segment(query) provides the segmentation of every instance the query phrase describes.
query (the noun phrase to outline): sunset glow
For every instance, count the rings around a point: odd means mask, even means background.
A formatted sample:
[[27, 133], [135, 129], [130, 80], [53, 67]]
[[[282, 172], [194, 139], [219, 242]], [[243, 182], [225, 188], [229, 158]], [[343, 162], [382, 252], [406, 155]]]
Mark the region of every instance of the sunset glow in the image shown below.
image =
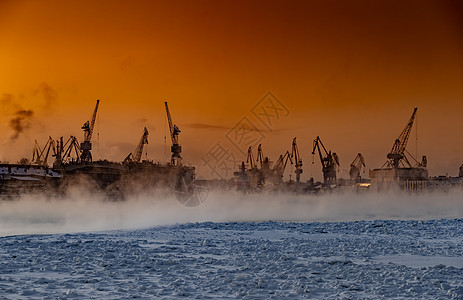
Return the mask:
[[[456, 175], [463, 160], [463, 16], [463, 4], [457, 1], [207, 1], [15, 1], [0, 1], [0, 103], [2, 107], [0, 160], [14, 162], [23, 157], [31, 157], [35, 139], [43, 145], [48, 138], [73, 135], [82, 140], [81, 125], [90, 118], [97, 99], [101, 100], [94, 141], [94, 158], [120, 161], [135, 149], [145, 126], [149, 129], [148, 159], [169, 161], [170, 143], [165, 144], [166, 124], [164, 101], [168, 101], [174, 122], [182, 129], [180, 136], [184, 159], [197, 168], [200, 177], [212, 178], [217, 177], [205, 162], [211, 150], [219, 144], [239, 161], [245, 160], [244, 144], [238, 144], [233, 131], [240, 122], [249, 122], [261, 135], [253, 137], [262, 143], [265, 153], [273, 161], [290, 149], [292, 139], [296, 136], [304, 165], [303, 180], [322, 177], [319, 162], [312, 165], [312, 141], [319, 135], [327, 147], [338, 154], [341, 162], [340, 177], [347, 177], [349, 165], [359, 151], [364, 155], [368, 169], [381, 167], [393, 143], [405, 125], [414, 107], [418, 107], [417, 120], [407, 150], [413, 155], [427, 155], [430, 175]], [[260, 105], [280, 104], [268, 117], [259, 113]], [[237, 170], [237, 163], [228, 165]]]

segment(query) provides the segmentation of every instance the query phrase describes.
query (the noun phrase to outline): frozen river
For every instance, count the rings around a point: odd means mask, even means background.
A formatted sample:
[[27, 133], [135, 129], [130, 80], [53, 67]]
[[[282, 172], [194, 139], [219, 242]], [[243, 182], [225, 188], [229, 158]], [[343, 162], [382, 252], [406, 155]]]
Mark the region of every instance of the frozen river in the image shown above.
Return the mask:
[[126, 299], [130, 298], [151, 299], [177, 299], [181, 298], [214, 299], [240, 298], [247, 299], [314, 299], [387, 299], [463, 299], [463, 219], [448, 220], [404, 221], [310, 222], [239, 222], [217, 223], [207, 222], [162, 226], [145, 229], [66, 234], [5, 236], [0, 239], [0, 299]]

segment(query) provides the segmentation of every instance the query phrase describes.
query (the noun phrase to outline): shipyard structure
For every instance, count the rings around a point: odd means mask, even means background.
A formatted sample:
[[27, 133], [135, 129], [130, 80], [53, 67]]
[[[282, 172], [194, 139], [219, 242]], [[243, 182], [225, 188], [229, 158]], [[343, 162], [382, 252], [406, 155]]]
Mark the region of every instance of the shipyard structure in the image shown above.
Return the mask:
[[422, 157], [421, 161], [417, 161], [406, 149], [407, 144], [417, 112], [417, 108], [415, 108], [407, 124], [399, 136], [395, 141], [391, 150], [387, 155], [387, 160], [382, 168], [370, 170], [370, 175], [369, 173], [372, 186], [378, 190], [397, 188], [409, 191], [411, 190], [422, 191], [426, 189], [428, 179], [427, 160], [426, 156]]
[[[235, 176], [233, 182], [237, 190], [246, 193], [257, 193], [269, 191], [274, 192], [288, 192], [308, 194], [317, 194], [321, 192], [331, 192], [351, 190], [358, 191], [374, 190], [379, 192], [395, 190], [409, 192], [419, 192], [433, 190], [463, 189], [463, 164], [460, 168], [459, 177], [440, 176], [436, 177], [429, 177], [427, 166], [427, 157], [423, 155], [419, 161], [408, 152], [406, 148], [415, 120], [418, 108], [414, 108], [412, 114], [405, 127], [393, 144], [392, 148], [386, 156], [387, 160], [382, 167], [370, 170], [368, 179], [361, 176], [366, 170], [365, 157], [359, 152], [350, 165], [349, 178], [339, 178], [340, 161], [338, 155], [326, 147], [319, 136], [314, 139], [312, 151], [312, 165], [316, 161], [315, 156], [319, 159], [323, 181], [317, 182], [312, 178], [306, 181], [301, 180], [302, 168], [302, 159], [296, 143], [296, 138], [293, 139], [291, 150], [280, 156], [274, 166], [268, 158], [264, 156], [261, 143], [258, 147], [256, 161], [253, 157], [252, 147], [249, 147], [247, 158], [241, 162], [238, 169], [234, 174]], [[294, 166], [294, 181], [291, 173], [288, 181], [283, 181], [283, 175], [288, 163]]]
[[[142, 136], [134, 152], [129, 154], [120, 163], [106, 160], [93, 160], [92, 153], [92, 138], [100, 102], [97, 100], [92, 116], [82, 127], [84, 134], [83, 140], [80, 144], [75, 136], [71, 136], [65, 141], [62, 137], [56, 141], [50, 137], [44, 147], [40, 147], [36, 141], [31, 162], [24, 158], [17, 164], [0, 164], [0, 196], [4, 199], [13, 199], [22, 195], [36, 195], [57, 196], [64, 195], [71, 187], [81, 185], [108, 199], [115, 200], [121, 200], [138, 193], [150, 193], [154, 191], [163, 195], [174, 194], [178, 201], [187, 206], [194, 206], [203, 201], [206, 196], [204, 189], [195, 184], [195, 168], [183, 164], [181, 155], [182, 149], [179, 143], [180, 128], [173, 123], [167, 102], [165, 104], [171, 142], [171, 160], [167, 163], [156, 163], [150, 160], [142, 160], [143, 149], [148, 142], [149, 132], [145, 126]], [[50, 154], [53, 159], [52, 166], [47, 165]]]
[[[39, 194], [48, 196], [63, 195], [74, 186], [82, 184], [109, 199], [124, 199], [134, 194], [155, 192], [163, 195], [174, 194], [178, 201], [186, 206], [196, 206], [202, 203], [207, 196], [208, 187], [233, 190], [246, 194], [266, 192], [277, 193], [315, 194], [348, 190], [361, 191], [373, 190], [378, 192], [396, 190], [411, 192], [419, 192], [433, 190], [463, 189], [463, 165], [458, 177], [438, 176], [429, 178], [426, 155], [422, 157], [419, 161], [407, 151], [407, 144], [416, 118], [417, 108], [413, 110], [411, 117], [386, 156], [386, 161], [383, 166], [369, 171], [369, 179], [361, 176], [366, 173], [366, 164], [363, 154], [359, 152], [350, 165], [349, 178], [339, 178], [340, 162], [338, 155], [324, 144], [318, 135], [313, 141], [312, 154], [312, 165], [318, 161], [321, 167], [322, 181], [316, 181], [312, 178], [306, 181], [302, 180], [303, 168], [302, 156], [295, 136], [287, 149], [274, 162], [264, 155], [263, 144], [257, 146], [257, 156], [253, 152], [253, 146], [249, 146], [246, 159], [236, 166], [233, 178], [226, 180], [196, 180], [196, 171], [194, 167], [184, 165], [182, 161], [182, 148], [179, 142], [180, 128], [173, 123], [167, 102], [165, 106], [171, 144], [171, 160], [166, 163], [158, 163], [142, 158], [145, 145], [148, 144], [149, 132], [144, 128], [138, 144], [135, 149], [119, 162], [104, 160], [92, 160], [92, 137], [100, 103], [98, 99], [90, 119], [82, 125], [83, 139], [80, 144], [75, 136], [71, 136], [66, 140], [62, 137], [56, 140], [50, 137], [43, 148], [36, 141], [31, 160], [23, 159], [16, 164], [0, 164], [0, 198], [7, 199], [26, 194]], [[283, 176], [289, 165], [293, 169], [286, 182]], [[53, 163], [49, 166], [48, 161], [51, 156]]]

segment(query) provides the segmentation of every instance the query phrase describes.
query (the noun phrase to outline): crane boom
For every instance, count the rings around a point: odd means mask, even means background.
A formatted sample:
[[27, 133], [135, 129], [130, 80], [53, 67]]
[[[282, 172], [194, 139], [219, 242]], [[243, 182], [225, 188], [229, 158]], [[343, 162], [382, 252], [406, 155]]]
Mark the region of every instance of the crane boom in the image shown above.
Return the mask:
[[258, 149], [256, 161], [256, 166], [258, 162], [259, 164], [260, 162], [260, 166], [262, 170], [264, 158], [263, 155], [262, 144], [259, 144]]
[[279, 178], [283, 178], [284, 171], [285, 171], [288, 160], [293, 164], [291, 157], [291, 153], [289, 151], [285, 151], [287, 152], [283, 155], [280, 155], [273, 169], [275, 173]]
[[295, 164], [296, 182], [300, 182], [300, 174], [303, 172], [302, 167], [302, 160], [299, 154], [298, 148], [296, 142], [296, 136], [293, 140], [292, 145], [292, 151], [291, 155], [294, 159]]
[[48, 162], [47, 162], [50, 151], [51, 148], [56, 156], [55, 147], [55, 142], [53, 138], [49, 137], [44, 147], [42, 148], [39, 147], [37, 140], [35, 140], [35, 144], [33, 154], [32, 163], [43, 166], [48, 166]]
[[41, 155], [42, 151], [37, 141], [38, 140], [35, 140], [35, 144], [33, 150], [32, 163], [36, 164], [40, 164], [41, 162]]
[[[336, 166], [339, 166], [339, 159], [336, 153], [331, 153], [331, 151], [327, 151], [318, 135], [313, 144], [313, 149], [312, 154], [314, 155], [316, 150], [318, 150], [319, 155], [321, 163], [324, 180], [324, 186], [331, 186], [332, 184], [336, 184]], [[321, 153], [323, 148], [324, 154]]]
[[246, 163], [249, 163], [250, 165], [250, 169], [254, 169], [255, 166], [254, 159], [252, 152], [252, 146], [249, 146], [247, 154], [247, 158]]
[[399, 136], [395, 141], [392, 148], [390, 153], [386, 155], [389, 160], [387, 163], [390, 167], [399, 168], [400, 161], [406, 164], [406, 166], [411, 167], [411, 165], [407, 158], [405, 157], [405, 153], [408, 140], [412, 129], [416, 114], [417, 108], [415, 107], [413, 112], [407, 124]]
[[361, 168], [362, 166], [365, 167], [365, 163], [363, 155], [360, 153], [358, 153], [358, 154], [355, 158], [353, 162], [351, 163], [351, 167], [354, 167]]
[[95, 108], [91, 119], [90, 122], [88, 121], [83, 125], [82, 129], [84, 129], [84, 142], [86, 141], [91, 142], [92, 134], [93, 136], [93, 131], [95, 123], [98, 110], [99, 106], [99, 100], [97, 100]]
[[174, 130], [174, 126], [171, 117], [167, 102], [165, 102], [165, 106], [168, 122], [170, 132], [171, 140], [172, 138], [172, 143], [174, 143], [174, 137], [175, 139]]
[[69, 160], [74, 161], [74, 159], [75, 158], [71, 158], [72, 153], [74, 149], [74, 152], [76, 157], [75, 160], [77, 162], [79, 162], [80, 157], [81, 157], [79, 145], [76, 137], [72, 136], [70, 136], [70, 137], [64, 145], [61, 138], [60, 143], [60, 150], [57, 152], [63, 155], [62, 156], [61, 158], [64, 162], [68, 162]]
[[349, 174], [352, 183], [357, 183], [361, 182], [361, 175], [360, 175], [362, 167], [366, 167], [363, 155], [360, 153], [358, 153], [358, 154], [353, 161], [350, 166]]
[[90, 121], [85, 122], [82, 128], [84, 132], [84, 140], [81, 144], [80, 146], [80, 150], [82, 151], [80, 158], [82, 162], [91, 162], [92, 160], [92, 156], [90, 151], [92, 148], [91, 140], [98, 110], [99, 104], [99, 100], [97, 100], [95, 108], [92, 117]]
[[145, 126], [144, 131], [142, 137], [136, 149], [134, 157], [134, 161], [136, 162], [140, 162], [143, 153], [143, 149], [145, 144], [148, 144], [148, 136], [149, 134], [147, 129]]
[[169, 125], [170, 134], [172, 142], [171, 149], [172, 154], [171, 157], [171, 163], [174, 167], [181, 164], [181, 159], [182, 159], [180, 154], [181, 152], [181, 147], [178, 142], [178, 136], [181, 131], [180, 130], [177, 125], [173, 124], [167, 102], [165, 102], [165, 105], [167, 117]]
[[316, 150], [318, 149], [319, 156], [321, 163], [323, 167], [325, 166], [324, 159], [321, 151], [320, 144], [323, 150], [324, 150], [325, 154], [328, 154], [328, 152], [324, 146], [318, 135], [317, 137], [313, 143], [313, 148], [312, 155], [314, 155]]
[[55, 142], [53, 138], [50, 136], [43, 150], [43, 151], [46, 149], [45, 155], [42, 160], [43, 165], [47, 166], [48, 164], [48, 158], [50, 151], [51, 148], [55, 157], [56, 155], [55, 146]]

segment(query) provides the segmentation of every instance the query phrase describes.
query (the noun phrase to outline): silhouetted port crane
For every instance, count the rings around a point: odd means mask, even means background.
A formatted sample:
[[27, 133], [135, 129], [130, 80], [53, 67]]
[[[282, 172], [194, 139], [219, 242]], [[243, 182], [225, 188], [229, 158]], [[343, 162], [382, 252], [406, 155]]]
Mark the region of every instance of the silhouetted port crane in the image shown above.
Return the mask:
[[172, 155], [171, 156], [171, 165], [174, 166], [180, 166], [182, 163], [182, 158], [180, 154], [182, 149], [180, 145], [179, 146], [178, 137], [179, 133], [181, 132], [177, 125], [173, 124], [169, 110], [167, 101], [166, 103], [165, 101], [165, 105], [168, 122], [170, 131], [171, 141], [172, 141], [171, 150]]
[[401, 167], [412, 168], [412, 166], [405, 154], [407, 153], [417, 164], [417, 165], [422, 167], [426, 167], [427, 163], [426, 155], [425, 157], [424, 155], [420, 164], [406, 149], [407, 144], [413, 125], [417, 111], [417, 108], [415, 107], [411, 116], [407, 124], [399, 136], [395, 141], [390, 153], [387, 154], [388, 161], [382, 167], [388, 166], [386, 167], [397, 169]]
[[89, 121], [85, 122], [82, 128], [84, 132], [84, 140], [80, 145], [80, 149], [82, 153], [81, 152], [80, 158], [82, 163], [92, 162], [92, 158], [91, 151], [92, 147], [91, 140], [98, 110], [99, 104], [99, 100], [97, 100], [95, 108], [92, 117], [93, 118]]
[[[248, 175], [249, 185], [250, 189], [252, 190], [258, 188], [262, 188], [265, 183], [265, 177], [264, 173], [262, 169], [258, 169], [257, 164], [254, 158], [252, 150], [252, 146], [251, 145], [248, 149], [246, 162], [249, 166], [246, 171]], [[261, 148], [260, 152], [261, 154], [262, 152], [262, 148]]]
[[365, 168], [365, 163], [364, 158], [361, 153], [358, 153], [353, 162], [351, 163], [349, 172], [351, 183], [357, 183], [361, 182], [361, 175], [360, 175], [362, 167]]
[[258, 149], [257, 157], [256, 162], [256, 167], [258, 163], [259, 165], [260, 163], [260, 168], [264, 173], [264, 177], [268, 177], [271, 176], [272, 170], [271, 172], [270, 166], [272, 162], [268, 159], [270, 158], [264, 156], [263, 151], [262, 144], [259, 144]]
[[47, 167], [48, 165], [48, 157], [51, 149], [54, 153], [53, 157], [55, 154], [56, 156], [55, 149], [55, 142], [53, 138], [51, 137], [50, 136], [42, 150], [38, 144], [37, 139], [35, 142], [35, 146], [33, 151], [33, 155], [32, 162], [33, 163], [38, 165]]
[[63, 163], [74, 162], [80, 162], [81, 153], [78, 142], [76, 137], [71, 136], [64, 144], [62, 136], [57, 142], [56, 148], [55, 157], [54, 167], [60, 167]]
[[296, 136], [293, 140], [292, 145], [292, 151], [291, 155], [293, 159], [294, 158], [295, 165], [296, 181], [298, 184], [300, 181], [300, 174], [303, 173], [302, 166], [302, 160], [299, 154], [298, 148], [296, 142]]
[[[327, 151], [318, 135], [313, 144], [313, 149], [312, 154], [314, 155], [317, 148], [322, 166], [322, 169], [324, 181], [324, 186], [328, 186], [336, 184], [336, 176], [337, 166], [339, 166], [339, 159], [336, 153], [331, 153], [331, 151]], [[321, 153], [323, 148], [323, 154]]]
[[284, 173], [288, 160], [289, 160], [292, 165], [293, 163], [291, 157], [291, 152], [290, 154], [288, 150], [284, 155], [280, 155], [278, 159], [273, 168], [273, 171], [275, 175], [278, 179], [280, 181], [282, 181]]
[[247, 157], [246, 163], [250, 164], [249, 165], [249, 169], [253, 169], [257, 166], [255, 164], [253, 155], [252, 150], [252, 146], [251, 146], [248, 148]]
[[262, 170], [264, 160], [262, 146], [262, 144], [259, 144], [258, 149], [256, 161], [256, 166], [259, 162], [260, 164], [260, 166]]
[[143, 150], [145, 144], [148, 144], [148, 136], [149, 134], [147, 129], [145, 126], [144, 131], [142, 137], [135, 151], [135, 154], [130, 153], [124, 160], [123, 162], [126, 163], [140, 163], [142, 158]]

